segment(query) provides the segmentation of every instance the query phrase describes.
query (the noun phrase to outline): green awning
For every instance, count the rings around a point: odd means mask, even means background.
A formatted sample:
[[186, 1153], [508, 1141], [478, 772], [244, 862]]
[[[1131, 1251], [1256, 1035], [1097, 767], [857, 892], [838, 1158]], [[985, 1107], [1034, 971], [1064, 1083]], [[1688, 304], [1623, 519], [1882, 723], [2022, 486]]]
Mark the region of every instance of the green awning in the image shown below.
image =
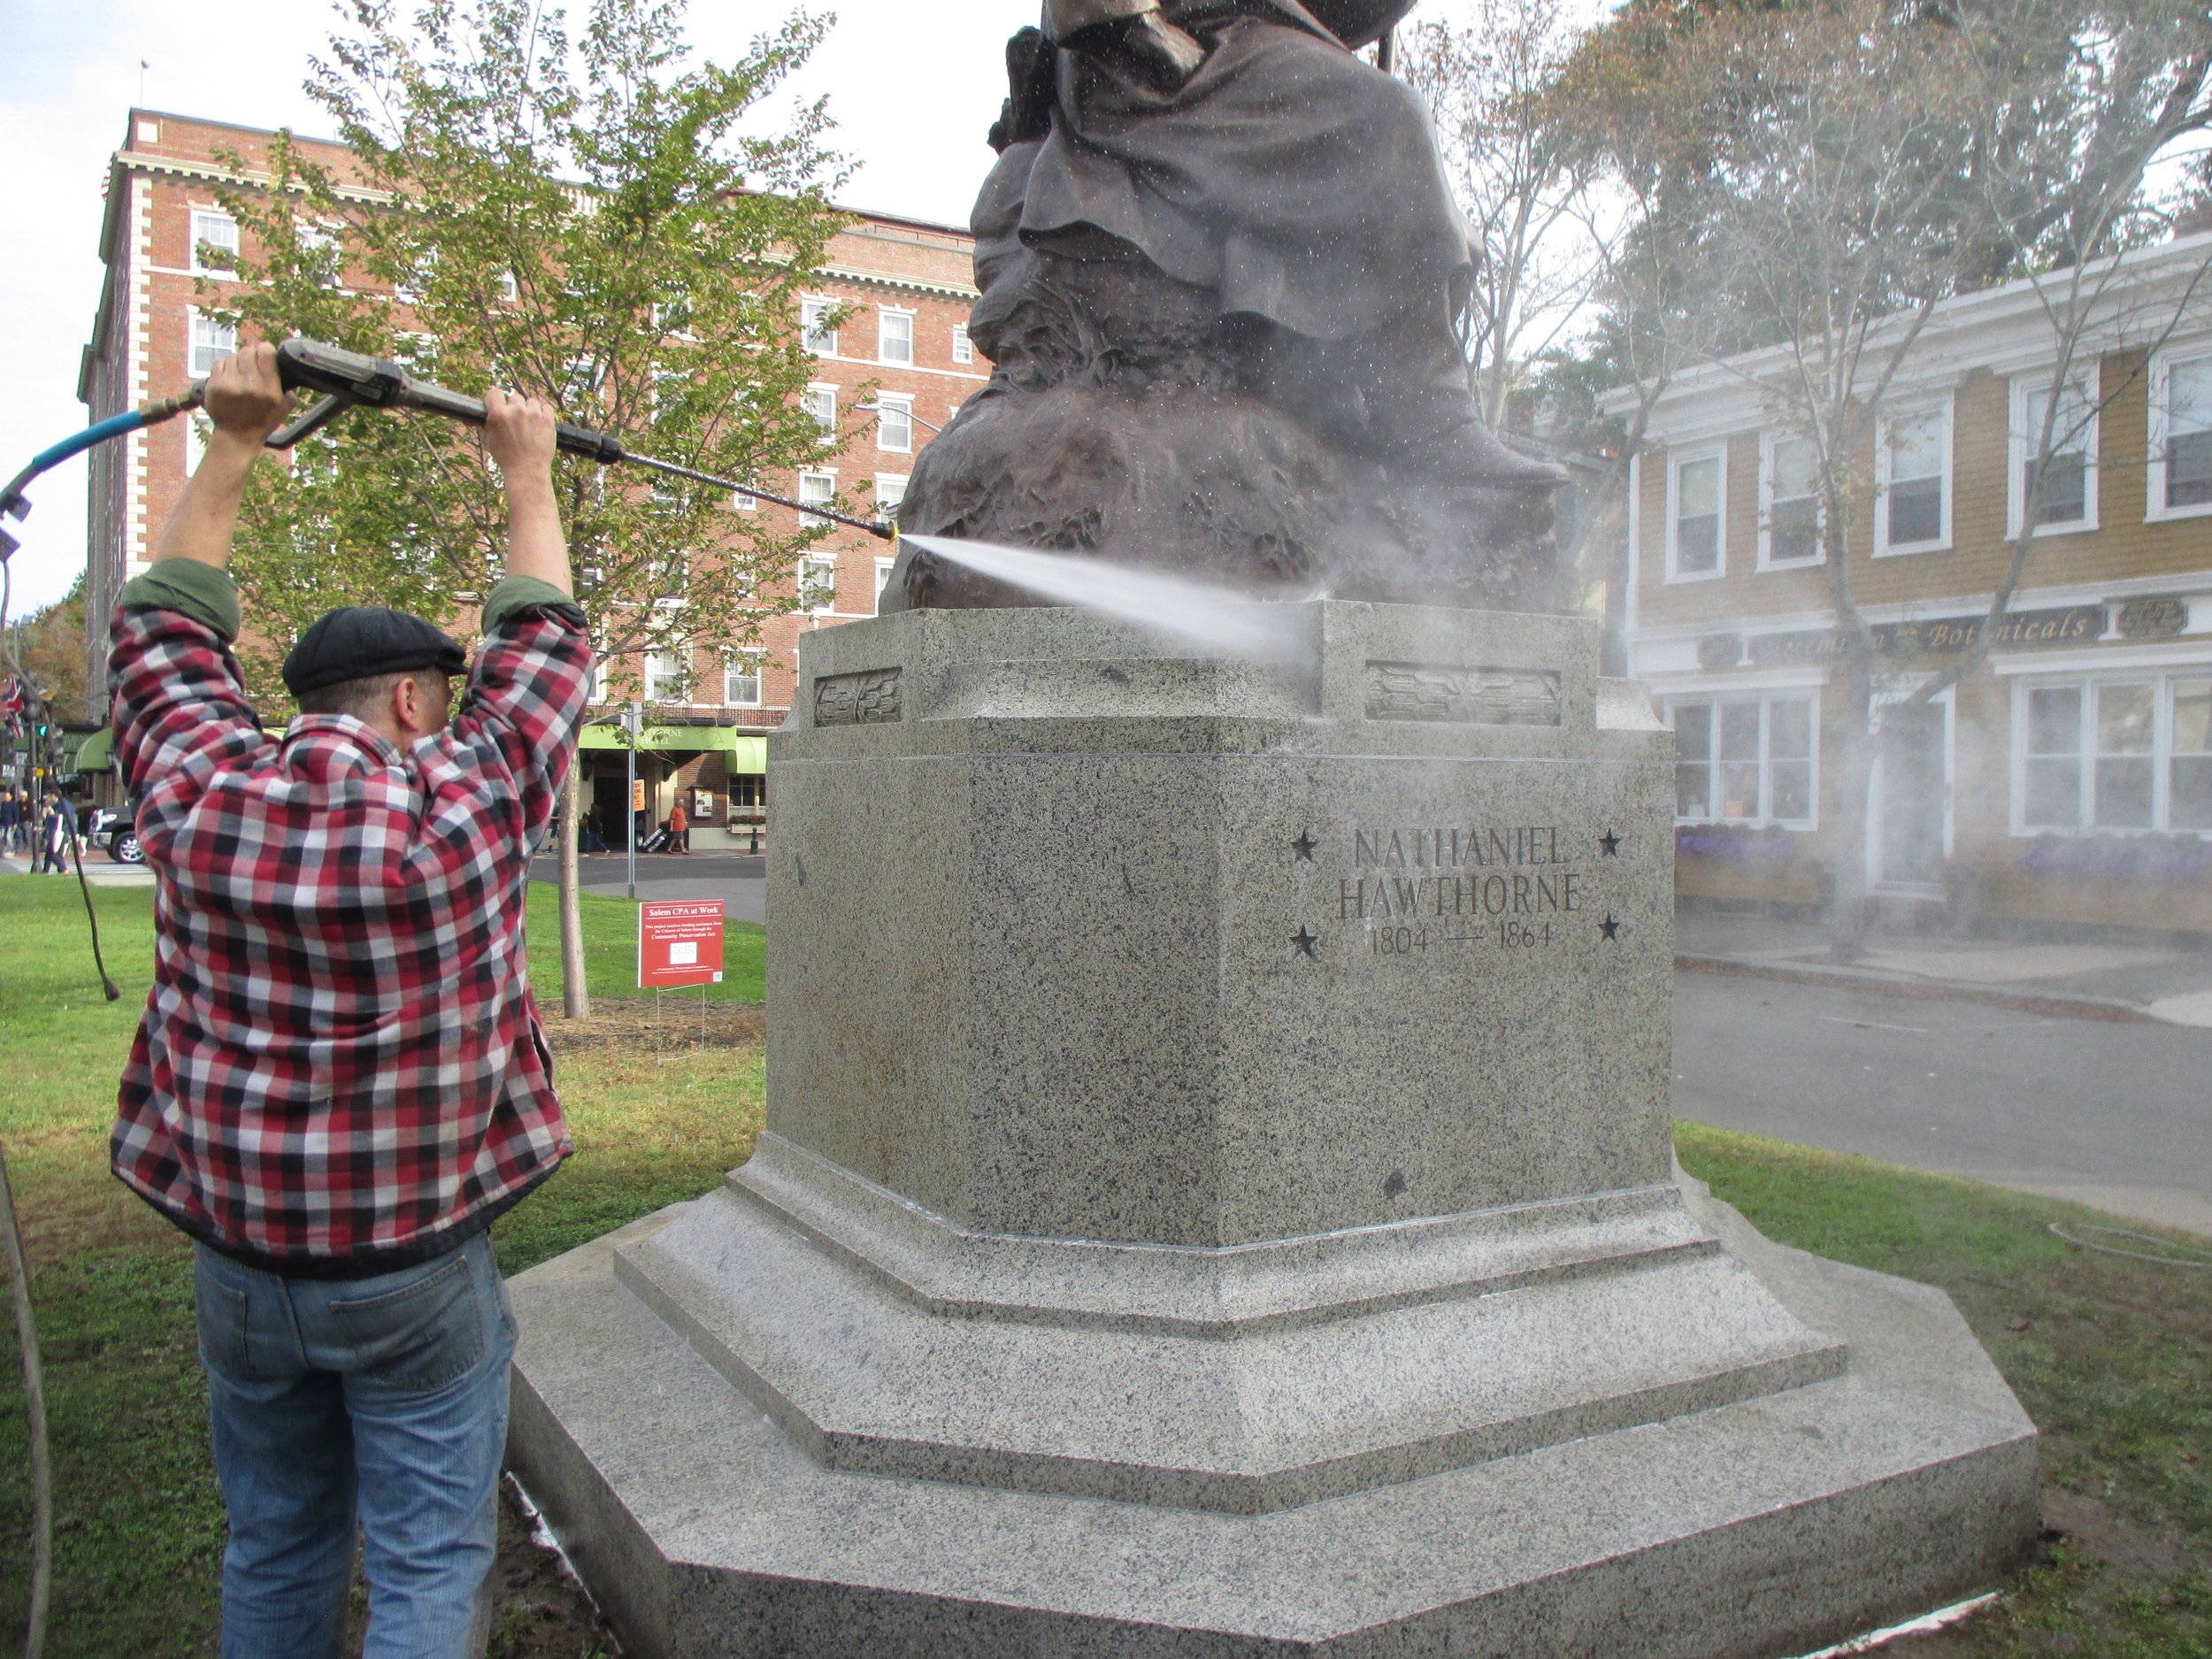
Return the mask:
[[111, 728], [104, 727], [85, 739], [75, 753], [73, 770], [81, 772], [105, 772], [113, 770], [113, 733]]
[[[728, 756], [728, 771], [740, 774], [765, 774], [767, 741], [764, 733], [745, 733], [729, 726], [647, 726], [640, 733], [636, 747], [640, 752], [720, 752]], [[630, 747], [626, 734], [619, 726], [602, 723], [585, 726], [579, 738], [580, 748], [586, 750], [622, 750]]]

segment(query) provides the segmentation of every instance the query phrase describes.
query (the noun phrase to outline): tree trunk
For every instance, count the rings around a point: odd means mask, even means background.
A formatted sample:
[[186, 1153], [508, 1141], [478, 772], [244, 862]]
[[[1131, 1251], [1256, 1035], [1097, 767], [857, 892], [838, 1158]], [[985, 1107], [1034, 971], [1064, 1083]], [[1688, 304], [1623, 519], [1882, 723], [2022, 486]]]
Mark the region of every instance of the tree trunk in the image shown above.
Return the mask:
[[1839, 756], [1841, 773], [1834, 796], [1837, 809], [1830, 916], [1832, 958], [1839, 963], [1855, 963], [1865, 954], [1868, 926], [1867, 849], [1870, 831], [1870, 782], [1878, 745], [1871, 728], [1872, 693], [1870, 667], [1855, 650], [1845, 666], [1842, 738]]
[[570, 1019], [588, 1018], [590, 1011], [581, 927], [579, 853], [581, 805], [580, 756], [572, 764], [563, 787], [558, 870], [559, 924], [564, 982], [564, 1014]]

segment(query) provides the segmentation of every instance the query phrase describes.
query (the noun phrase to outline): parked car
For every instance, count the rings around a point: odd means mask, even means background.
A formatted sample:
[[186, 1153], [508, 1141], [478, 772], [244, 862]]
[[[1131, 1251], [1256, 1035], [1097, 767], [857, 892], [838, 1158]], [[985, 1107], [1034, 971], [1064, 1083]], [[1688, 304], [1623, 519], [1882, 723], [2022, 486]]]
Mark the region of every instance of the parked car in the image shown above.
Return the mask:
[[82, 838], [92, 847], [104, 849], [113, 862], [127, 864], [142, 864], [144, 861], [144, 855], [135, 833], [134, 821], [130, 816], [104, 809], [94, 809], [87, 818]]

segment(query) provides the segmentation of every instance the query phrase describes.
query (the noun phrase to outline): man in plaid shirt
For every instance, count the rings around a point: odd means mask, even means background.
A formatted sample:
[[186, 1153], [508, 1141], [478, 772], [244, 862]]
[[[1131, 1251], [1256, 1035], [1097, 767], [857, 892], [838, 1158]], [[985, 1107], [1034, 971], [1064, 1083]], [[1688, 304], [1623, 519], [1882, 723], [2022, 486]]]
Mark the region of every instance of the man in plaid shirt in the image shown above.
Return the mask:
[[224, 1563], [224, 1659], [337, 1659], [357, 1515], [371, 1595], [366, 1655], [430, 1659], [482, 1652], [514, 1331], [485, 1231], [551, 1172], [571, 1149], [526, 972], [523, 924], [529, 853], [548, 826], [584, 707], [591, 657], [552, 492], [553, 411], [491, 392], [484, 438], [509, 500], [508, 574], [483, 605], [483, 643], [449, 720], [459, 647], [422, 619], [370, 607], [336, 611], [303, 634], [284, 667], [303, 713], [279, 736], [259, 728], [230, 649], [240, 618], [226, 565], [248, 472], [288, 410], [272, 347], [258, 344], [218, 365], [205, 396], [215, 434], [163, 534], [157, 563], [120, 594], [109, 666], [117, 753], [157, 892], [155, 982], [122, 1084], [111, 1152], [117, 1175], [197, 1240], [196, 1316], [231, 1536]]

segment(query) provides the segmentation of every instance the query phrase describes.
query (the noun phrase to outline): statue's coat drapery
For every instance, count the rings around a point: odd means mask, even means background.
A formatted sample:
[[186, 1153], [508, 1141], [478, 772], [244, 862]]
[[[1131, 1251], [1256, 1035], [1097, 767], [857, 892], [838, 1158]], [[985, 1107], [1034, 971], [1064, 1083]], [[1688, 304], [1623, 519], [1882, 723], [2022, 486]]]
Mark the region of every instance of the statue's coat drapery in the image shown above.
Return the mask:
[[[1428, 116], [1412, 89], [1363, 64], [1348, 46], [1373, 40], [1410, 8], [1410, 1], [1186, 0], [1165, 10], [1211, 47], [1202, 69], [1180, 90], [1164, 95], [1121, 77], [1091, 54], [1060, 52], [1058, 113], [1049, 136], [1007, 150], [978, 204], [979, 272], [987, 292], [973, 329], [987, 344], [1017, 286], [1002, 280], [1025, 245], [1079, 254], [1098, 245], [1098, 232], [1136, 250], [1174, 280], [1217, 293], [1222, 314], [1250, 313], [1318, 341], [1371, 331], [1411, 292], [1441, 297], [1460, 289], [1471, 261], [1466, 231], [1440, 170]], [[1100, 0], [1074, 0], [1057, 26], [1115, 13]]]

